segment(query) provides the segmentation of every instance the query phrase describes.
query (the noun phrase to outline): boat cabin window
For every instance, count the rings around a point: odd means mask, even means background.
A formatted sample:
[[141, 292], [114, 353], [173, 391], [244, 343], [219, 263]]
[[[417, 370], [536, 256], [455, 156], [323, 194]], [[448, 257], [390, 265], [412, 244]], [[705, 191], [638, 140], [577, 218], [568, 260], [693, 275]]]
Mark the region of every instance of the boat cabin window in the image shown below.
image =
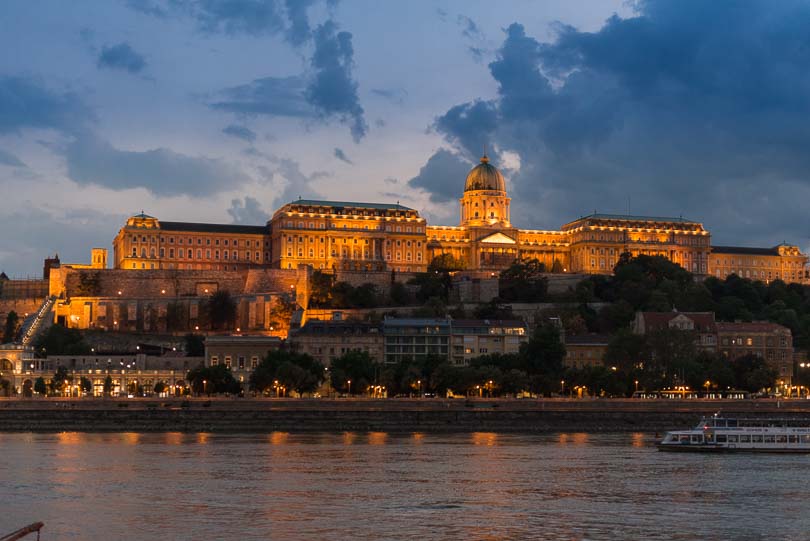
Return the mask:
[[764, 443], [774, 443], [775, 441], [775, 436], [773, 435], [765, 435], [764, 438]]
[[716, 441], [719, 443], [726, 443], [727, 441], [727, 436], [723, 434], [718, 434], [716, 437]]
[[802, 434], [800, 437], [801, 444], [802, 443], [810, 443], [810, 434]]
[[728, 442], [731, 443], [737, 443], [738, 441], [738, 436], [736, 435], [728, 435]]
[[789, 435], [788, 438], [789, 443], [798, 443], [798, 436], [796, 435]]
[[690, 436], [688, 435], [680, 435], [679, 438], [679, 442], [688, 443], [690, 439]]
[[775, 438], [776, 443], [787, 443], [787, 436], [785, 435], [777, 435]]
[[702, 441], [702, 435], [692, 435], [691, 438], [691, 442], [694, 443], [701, 443]]
[[761, 435], [752, 435], [751, 438], [751, 442], [754, 443], [762, 443], [763, 441], [763, 436]]
[[727, 422], [727, 426], [730, 428], [735, 428], [739, 425], [738, 424], [736, 419], [728, 419]]

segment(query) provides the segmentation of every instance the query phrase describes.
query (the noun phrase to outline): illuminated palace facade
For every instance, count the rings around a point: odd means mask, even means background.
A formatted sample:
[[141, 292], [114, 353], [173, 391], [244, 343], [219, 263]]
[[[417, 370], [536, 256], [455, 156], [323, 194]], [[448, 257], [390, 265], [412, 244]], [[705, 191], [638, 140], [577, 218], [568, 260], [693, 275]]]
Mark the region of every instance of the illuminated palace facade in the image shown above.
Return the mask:
[[416, 210], [397, 204], [305, 200], [301, 199], [283, 205], [264, 226], [229, 225], [162, 221], [142, 213], [130, 218], [113, 241], [115, 269], [207, 269], [236, 270], [258, 267], [293, 269], [305, 264], [323, 270], [424, 272], [435, 257], [450, 253], [470, 271], [500, 271], [517, 259], [536, 259], [558, 272], [588, 274], [610, 274], [623, 251], [636, 255], [661, 255], [698, 275], [724, 277], [733, 273], [745, 278], [807, 282], [807, 257], [796, 246], [782, 244], [773, 248], [711, 247], [711, 236], [701, 223], [680, 218], [594, 214], [569, 222], [558, 231], [520, 229], [512, 225], [509, 199], [502, 174], [485, 157], [468, 174], [460, 201], [460, 220], [458, 226], [430, 226]]

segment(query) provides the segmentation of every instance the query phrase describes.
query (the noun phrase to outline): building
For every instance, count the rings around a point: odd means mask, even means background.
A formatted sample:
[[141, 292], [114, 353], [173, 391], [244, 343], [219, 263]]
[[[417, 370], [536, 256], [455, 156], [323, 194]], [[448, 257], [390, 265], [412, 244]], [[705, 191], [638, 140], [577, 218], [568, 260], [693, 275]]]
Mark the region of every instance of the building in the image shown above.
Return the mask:
[[564, 338], [566, 352], [563, 363], [566, 368], [582, 369], [588, 367], [604, 366], [604, 359], [610, 339], [609, 335], [591, 333], [580, 335], [566, 335]]
[[249, 381], [250, 374], [270, 351], [277, 350], [281, 345], [281, 340], [278, 336], [222, 335], [205, 337], [205, 366], [214, 366], [222, 364], [229, 368], [237, 380], [244, 385]]
[[[19, 395], [31, 396], [37, 379], [41, 377], [48, 384], [60, 366], [64, 368], [69, 378], [64, 392], [65, 396], [84, 396], [80, 382], [84, 378], [91, 382], [93, 396], [104, 396], [105, 381], [110, 378], [109, 395], [116, 396], [140, 393], [148, 395], [183, 395], [187, 387], [186, 376], [189, 370], [201, 365], [205, 360], [200, 357], [188, 357], [176, 355], [148, 355], [143, 353], [123, 354], [60, 355], [37, 359], [31, 350], [22, 348], [16, 353], [8, 349], [0, 351], [0, 379], [8, 379]], [[160, 383], [165, 387], [162, 393], [155, 393], [155, 386]]]
[[523, 321], [432, 319], [396, 319], [390, 318], [384, 320], [383, 327], [385, 350], [385, 363], [396, 363], [407, 360], [419, 361], [430, 355], [441, 356], [456, 365], [463, 366], [469, 364], [470, 359], [484, 355], [518, 353], [521, 343], [527, 341], [527, 328]]
[[291, 332], [288, 338], [288, 344], [293, 351], [310, 355], [324, 366], [329, 368], [332, 360], [351, 351], [361, 351], [367, 353], [373, 361], [383, 362], [383, 337], [381, 324], [356, 321], [333, 321], [309, 320], [302, 327]]
[[267, 228], [262, 226], [176, 222], [163, 222], [154, 217], [141, 213], [129, 218], [125, 226], [121, 228], [113, 241], [114, 269], [137, 269], [236, 270], [270, 264], [270, 240]]
[[594, 213], [569, 222], [559, 230], [518, 229], [511, 221], [511, 201], [502, 175], [485, 155], [466, 177], [459, 203], [459, 225], [428, 225], [416, 210], [397, 204], [309, 200], [301, 199], [282, 205], [267, 224], [253, 226], [173, 222], [164, 222], [143, 213], [130, 217], [113, 242], [115, 269], [239, 270], [259, 266], [290, 270], [304, 264], [316, 269], [352, 272], [424, 272], [435, 257], [450, 253], [469, 271], [498, 272], [517, 259], [538, 259], [550, 271], [562, 273], [610, 274], [622, 253], [665, 257], [697, 275], [724, 277], [734, 273], [747, 278], [765, 280], [810, 281], [806, 268], [809, 259], [796, 246], [786, 245], [768, 248], [711, 247], [711, 235], [700, 222], [678, 217], [638, 216]]
[[401, 272], [425, 272], [428, 264], [425, 257], [426, 239], [425, 233], [426, 222], [417, 211], [398, 204], [393, 205], [369, 203], [305, 200], [301, 199], [287, 204], [278, 209], [268, 223], [272, 241], [272, 265], [277, 268], [290, 269], [302, 264], [309, 265], [316, 269], [367, 271], [395, 270]]
[[646, 334], [667, 329], [673, 329], [696, 332], [695, 343], [699, 349], [713, 352], [717, 350], [717, 327], [714, 312], [637, 312], [633, 324], [633, 331], [637, 334]]
[[794, 372], [794, 367], [792, 334], [790, 329], [779, 324], [768, 322], [737, 322], [731, 323], [717, 322], [717, 328], [719, 351], [727, 358], [732, 360], [747, 355], [757, 355], [764, 359], [766, 363], [777, 371], [778, 382], [782, 385], [791, 385]]
[[727, 246], [714, 246], [710, 255], [710, 266], [713, 275], [719, 278], [723, 278], [735, 273], [738, 277], [767, 282], [778, 279], [788, 282], [808, 282], [807, 256], [802, 253], [798, 247], [785, 244], [781, 244], [771, 248], [754, 248]]

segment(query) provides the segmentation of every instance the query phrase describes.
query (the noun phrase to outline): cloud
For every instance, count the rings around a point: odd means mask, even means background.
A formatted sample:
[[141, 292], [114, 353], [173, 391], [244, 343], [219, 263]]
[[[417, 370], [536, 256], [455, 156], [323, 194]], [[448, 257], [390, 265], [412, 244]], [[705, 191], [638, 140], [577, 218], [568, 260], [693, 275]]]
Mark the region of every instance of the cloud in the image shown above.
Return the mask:
[[327, 172], [317, 171], [309, 175], [304, 174], [301, 170], [298, 162], [288, 158], [284, 158], [279, 160], [276, 173], [285, 179], [287, 183], [284, 189], [274, 202], [274, 207], [276, 208], [300, 198], [307, 199], [317, 199], [321, 196], [312, 186], [313, 182], [320, 178], [329, 176]]
[[444, 203], [457, 200], [464, 188], [464, 181], [472, 166], [470, 163], [451, 151], [442, 148], [438, 150], [429, 158], [427, 162], [420, 170], [418, 175], [407, 182], [409, 187], [427, 191], [430, 195], [430, 201], [437, 203]]
[[334, 156], [338, 159], [348, 164], [353, 165], [353, 162], [348, 158], [343, 150], [339, 148], [335, 148], [334, 151]]
[[353, 139], [357, 142], [364, 137], [368, 129], [364, 116], [364, 111], [359, 102], [357, 91], [358, 85], [352, 76], [354, 50], [352, 44], [352, 34], [345, 31], [338, 32], [335, 24], [330, 20], [316, 28], [314, 34], [315, 50], [311, 59], [311, 65], [314, 72], [305, 93], [309, 103], [314, 106], [323, 118], [338, 117], [340, 121], [349, 124]]
[[137, 53], [126, 41], [109, 47], [103, 47], [98, 59], [97, 64], [99, 68], [116, 69], [128, 71], [130, 73], [140, 73], [146, 66], [146, 62], [143, 56]]
[[231, 206], [227, 211], [232, 218], [232, 222], [236, 224], [259, 225], [265, 224], [271, 216], [263, 210], [258, 200], [249, 196], [245, 196], [243, 201], [239, 199], [232, 199]]
[[387, 184], [398, 184], [398, 179], [394, 177], [386, 177], [383, 181]]
[[314, 2], [314, 0], [285, 0], [286, 11], [289, 22], [289, 26], [286, 32], [286, 38], [293, 46], [301, 46], [311, 38], [311, 31], [307, 11]]
[[0, 165], [3, 165], [13, 167], [25, 167], [25, 165], [18, 157], [11, 153], [0, 148]]
[[[0, 213], [0, 230], [16, 232], [12, 235], [7, 235], [0, 249], [0, 271], [16, 277], [36, 276], [41, 273], [43, 258], [58, 253], [62, 262], [90, 262], [90, 246], [109, 246], [116, 231], [125, 220], [126, 216], [85, 208], [66, 211], [43, 209], [41, 202], [22, 201], [14, 211]], [[19, 227], [23, 222], [26, 227]]]
[[76, 94], [69, 92], [58, 93], [49, 89], [30, 78], [10, 76], [0, 76], [0, 134], [19, 134], [21, 130], [26, 128], [41, 129], [52, 129], [69, 134], [84, 129], [94, 118], [93, 113]]
[[796, 202], [809, 190], [810, 155], [805, 151], [810, 140], [810, 59], [806, 29], [810, 21], [810, 5], [798, 2], [671, 2], [648, 0], [635, 3], [636, 15], [627, 18], [611, 17], [598, 32], [585, 32], [558, 24], [553, 42], [541, 44], [518, 24], [511, 24], [489, 70], [498, 86], [496, 99], [458, 104], [437, 119], [433, 127], [468, 156], [480, 153], [482, 144], [514, 153], [520, 159], [520, 171], [512, 178], [515, 222], [533, 226], [553, 227], [596, 209], [606, 212], [624, 210], [630, 195], [633, 213], [682, 215], [704, 221], [718, 243], [771, 244], [796, 237], [796, 231], [810, 229], [810, 218]]
[[159, 18], [164, 18], [168, 17], [169, 13], [168, 9], [163, 4], [160, 0], [127, 0], [126, 5], [130, 8], [143, 14]]
[[395, 88], [393, 89], [371, 89], [371, 93], [377, 96], [381, 97], [390, 101], [397, 104], [402, 104], [407, 96], [407, 91], [403, 89]]
[[172, 196], [187, 195], [191, 197], [204, 197], [239, 186], [248, 179], [241, 171], [221, 160], [183, 155], [165, 148], [142, 151], [127, 151], [114, 148], [107, 142], [91, 135], [78, 137], [68, 145], [65, 151], [68, 178], [81, 185], [96, 185], [116, 190], [143, 188], [158, 196]]
[[315, 111], [307, 102], [304, 96], [305, 82], [301, 77], [292, 76], [283, 78], [269, 77], [257, 79], [248, 84], [232, 87], [223, 91], [224, 99], [209, 105], [214, 109], [247, 116], [262, 115], [270, 115], [296, 117], [315, 117]]
[[256, 133], [244, 126], [232, 124], [221, 130], [227, 135], [241, 139], [253, 143], [257, 138]]
[[470, 17], [459, 14], [457, 17], [457, 23], [462, 29], [462, 35], [467, 38], [473, 40], [480, 40], [485, 39], [484, 34], [475, 22]]

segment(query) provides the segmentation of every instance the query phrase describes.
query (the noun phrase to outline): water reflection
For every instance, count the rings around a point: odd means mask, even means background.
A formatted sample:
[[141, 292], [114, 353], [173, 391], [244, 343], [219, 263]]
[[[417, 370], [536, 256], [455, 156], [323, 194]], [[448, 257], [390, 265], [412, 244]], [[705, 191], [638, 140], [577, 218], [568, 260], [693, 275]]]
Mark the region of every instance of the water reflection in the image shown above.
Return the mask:
[[[802, 539], [810, 525], [803, 510], [806, 497], [795, 481], [804, 478], [808, 457], [718, 456], [670, 456], [649, 445], [651, 434], [554, 434], [534, 436], [503, 434], [388, 434], [384, 433], [294, 434], [279, 432], [266, 435], [158, 434], [0, 434], [0, 492], [3, 496], [0, 533], [39, 520], [45, 521], [49, 539], [453, 539], [607, 539], [670, 539], [675, 524], [680, 539]], [[711, 516], [712, 521], [693, 520], [697, 516]]]

